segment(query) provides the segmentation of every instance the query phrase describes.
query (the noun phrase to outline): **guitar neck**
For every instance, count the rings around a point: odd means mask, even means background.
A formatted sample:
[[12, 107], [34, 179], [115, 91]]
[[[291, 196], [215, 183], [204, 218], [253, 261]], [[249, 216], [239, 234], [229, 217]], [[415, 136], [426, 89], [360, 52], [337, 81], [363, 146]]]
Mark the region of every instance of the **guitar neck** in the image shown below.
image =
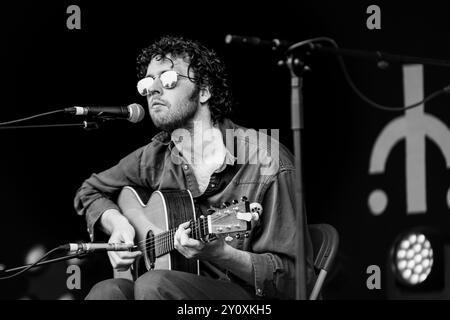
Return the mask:
[[[174, 244], [174, 236], [178, 228], [173, 228], [169, 230], [161, 233], [160, 233], [154, 237], [154, 244], [156, 258], [164, 255], [175, 249]], [[191, 230], [190, 237], [197, 240], [204, 238], [205, 236], [209, 234], [208, 228], [207, 219], [200, 219], [191, 222], [190, 226]]]

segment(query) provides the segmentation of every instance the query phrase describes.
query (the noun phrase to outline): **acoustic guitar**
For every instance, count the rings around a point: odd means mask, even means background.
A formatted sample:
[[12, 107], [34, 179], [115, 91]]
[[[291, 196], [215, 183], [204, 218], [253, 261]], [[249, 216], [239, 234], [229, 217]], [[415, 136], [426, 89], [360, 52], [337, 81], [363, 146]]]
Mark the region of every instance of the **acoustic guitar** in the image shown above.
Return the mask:
[[258, 218], [257, 213], [251, 212], [249, 203], [244, 196], [240, 201], [235, 200], [230, 204], [221, 208], [210, 208], [207, 215], [198, 216], [192, 196], [189, 190], [160, 190], [152, 193], [147, 203], [142, 200], [149, 196], [130, 187], [124, 187], [119, 195], [117, 202], [122, 212], [136, 231], [135, 243], [143, 255], [133, 265], [133, 275], [129, 272], [119, 272], [114, 276], [135, 279], [140, 275], [140, 270], [144, 264], [146, 270], [159, 269], [176, 270], [200, 274], [200, 265], [197, 259], [187, 259], [176, 251], [174, 247], [174, 235], [180, 224], [189, 221], [191, 230], [190, 237], [207, 242], [217, 236], [225, 237], [225, 241], [230, 241], [235, 237], [246, 236], [251, 226], [250, 221]]

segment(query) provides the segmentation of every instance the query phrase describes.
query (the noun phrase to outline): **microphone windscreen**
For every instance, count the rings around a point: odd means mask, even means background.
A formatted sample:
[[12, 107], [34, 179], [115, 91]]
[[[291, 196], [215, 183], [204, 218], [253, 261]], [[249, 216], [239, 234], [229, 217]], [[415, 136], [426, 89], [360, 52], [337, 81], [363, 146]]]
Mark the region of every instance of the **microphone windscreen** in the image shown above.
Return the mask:
[[127, 107], [129, 111], [129, 115], [128, 120], [133, 123], [136, 123], [142, 121], [145, 115], [145, 113], [144, 109], [140, 104], [134, 103], [132, 104], [131, 104]]

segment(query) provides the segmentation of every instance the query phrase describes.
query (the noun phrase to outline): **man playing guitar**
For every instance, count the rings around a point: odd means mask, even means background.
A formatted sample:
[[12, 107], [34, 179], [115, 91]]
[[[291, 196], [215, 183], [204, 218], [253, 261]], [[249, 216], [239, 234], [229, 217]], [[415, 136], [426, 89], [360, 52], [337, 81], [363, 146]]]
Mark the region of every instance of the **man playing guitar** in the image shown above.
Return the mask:
[[[179, 37], [164, 37], [142, 51], [137, 61], [140, 80], [137, 85], [139, 93], [147, 99], [150, 116], [153, 122], [161, 131], [148, 144], [131, 153], [110, 169], [94, 174], [83, 183], [75, 196], [75, 207], [78, 213], [85, 216], [92, 242], [97, 231], [107, 233], [110, 243], [137, 243], [141, 250], [108, 253], [113, 268], [119, 271], [127, 270], [138, 258], [143, 257], [148, 271], [131, 280], [115, 278], [100, 282], [91, 289], [86, 299], [293, 299], [295, 295], [295, 246], [296, 236], [294, 202], [294, 171], [293, 158], [287, 148], [270, 137], [260, 134], [254, 140], [248, 130], [235, 124], [228, 118], [231, 111], [231, 98], [222, 63], [213, 51], [196, 42]], [[310, 236], [305, 234], [306, 265], [309, 289], [314, 277]], [[144, 190], [151, 195], [148, 205], [134, 188]], [[164, 254], [169, 255], [168, 263], [163, 265]], [[262, 205], [251, 208], [247, 202]], [[196, 263], [185, 264], [183, 260]], [[232, 204], [221, 204], [235, 200]]]

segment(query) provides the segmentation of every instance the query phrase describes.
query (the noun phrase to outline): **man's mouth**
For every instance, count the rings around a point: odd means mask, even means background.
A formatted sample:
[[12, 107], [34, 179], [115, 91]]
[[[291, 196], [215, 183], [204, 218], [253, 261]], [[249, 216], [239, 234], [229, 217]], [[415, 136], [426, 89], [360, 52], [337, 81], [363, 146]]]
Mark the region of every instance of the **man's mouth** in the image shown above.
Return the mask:
[[165, 106], [165, 103], [164, 103], [160, 101], [153, 101], [151, 104], [151, 108], [155, 108], [163, 106]]

